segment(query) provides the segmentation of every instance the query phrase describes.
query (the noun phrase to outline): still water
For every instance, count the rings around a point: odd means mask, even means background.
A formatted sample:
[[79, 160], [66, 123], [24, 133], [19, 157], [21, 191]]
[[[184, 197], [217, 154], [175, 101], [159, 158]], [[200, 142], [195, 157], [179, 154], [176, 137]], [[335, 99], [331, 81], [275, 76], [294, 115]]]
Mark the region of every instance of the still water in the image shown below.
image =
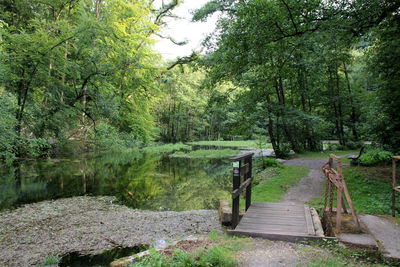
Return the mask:
[[94, 196], [105, 195], [115, 195], [120, 203], [135, 208], [155, 210], [173, 210], [178, 211], [196, 209], [216, 209], [219, 199], [229, 199], [231, 187], [231, 168], [228, 159], [201, 159], [169, 158], [168, 154], [154, 153], [104, 153], [100, 154], [91, 153], [67, 158], [30, 161], [23, 162], [11, 167], [0, 167], [0, 210], [15, 208], [20, 205], [44, 200], [86, 195]]

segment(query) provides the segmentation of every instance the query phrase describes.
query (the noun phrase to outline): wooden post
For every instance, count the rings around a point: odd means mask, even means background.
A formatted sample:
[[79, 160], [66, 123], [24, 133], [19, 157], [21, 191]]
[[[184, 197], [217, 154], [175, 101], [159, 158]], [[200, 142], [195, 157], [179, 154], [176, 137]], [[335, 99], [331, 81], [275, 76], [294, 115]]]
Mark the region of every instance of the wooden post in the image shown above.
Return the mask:
[[[234, 197], [233, 195], [232, 197], [232, 229], [235, 229], [239, 222], [239, 204], [240, 196]], [[238, 165], [234, 165], [233, 170], [233, 191], [235, 191], [237, 189], [239, 189], [240, 183], [240, 176], [241, 160], [239, 160], [238, 163]]]
[[396, 190], [395, 191], [396, 184], [396, 159], [394, 156], [392, 159], [392, 217], [395, 217], [395, 208], [396, 196], [395, 198]]
[[341, 198], [342, 200], [342, 192], [343, 188], [341, 187], [339, 188], [337, 188], [337, 214], [336, 227], [338, 232], [340, 232], [341, 225], [341, 221], [342, 205]]
[[[355, 222], [359, 230], [360, 228], [360, 224], [351, 199], [343, 176], [341, 158], [331, 154], [329, 158], [328, 166], [327, 168], [325, 164], [323, 168], [322, 168], [324, 173], [328, 179], [329, 184], [330, 202], [330, 206], [328, 210], [328, 218], [332, 211], [333, 199], [333, 195], [334, 185], [337, 190], [337, 213], [336, 224], [337, 232], [340, 232], [341, 224], [341, 219], [342, 207], [347, 214], [347, 211], [344, 203], [343, 190]], [[337, 172], [333, 168], [333, 160], [337, 161]], [[326, 206], [326, 204], [323, 205]]]
[[[330, 215], [333, 211], [333, 184], [328, 178], [329, 188], [329, 213], [330, 211], [329, 215], [330, 217]], [[333, 159], [331, 158], [329, 158], [329, 168], [332, 169], [333, 167]]]
[[[251, 191], [252, 193], [251, 183], [247, 186], [246, 191], [246, 208], [245, 210], [247, 211], [251, 204]], [[251, 156], [245, 159], [245, 163], [249, 164], [249, 169], [245, 176], [246, 178], [245, 180], [252, 178], [252, 158]]]

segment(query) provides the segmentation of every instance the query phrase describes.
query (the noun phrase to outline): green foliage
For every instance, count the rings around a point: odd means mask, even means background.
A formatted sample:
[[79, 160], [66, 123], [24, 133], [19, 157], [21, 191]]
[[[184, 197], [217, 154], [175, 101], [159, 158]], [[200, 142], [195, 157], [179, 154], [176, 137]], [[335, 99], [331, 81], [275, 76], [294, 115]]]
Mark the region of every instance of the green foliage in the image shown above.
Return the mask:
[[118, 129], [111, 125], [106, 123], [100, 123], [97, 127], [95, 132], [91, 132], [92, 138], [95, 142], [95, 147], [101, 150], [105, 150], [119, 151], [129, 149], [136, 148], [142, 143], [131, 134], [133, 133], [121, 132]]
[[373, 46], [368, 51], [367, 66], [370, 71], [369, 76], [369, 89], [377, 92], [372, 96], [373, 101], [371, 106], [371, 110], [369, 114], [369, 130], [374, 132], [379, 142], [385, 148], [394, 152], [398, 152], [400, 145], [400, 122], [399, 117], [400, 107], [398, 104], [400, 100], [400, 92], [398, 89], [400, 85], [400, 49], [397, 44], [400, 40], [400, 29], [399, 14], [395, 12], [372, 32]]
[[199, 260], [198, 263], [194, 263], [198, 266], [215, 266], [228, 267], [232, 267], [237, 266], [230, 252], [226, 249], [222, 247], [214, 246], [206, 253], [201, 255]]
[[329, 254], [325, 252], [316, 257], [315, 256], [311, 258], [310, 262], [307, 263], [307, 266], [355, 266], [383, 266], [380, 264], [382, 259], [380, 252], [375, 250], [362, 249], [358, 248], [348, 247], [340, 243], [336, 240], [326, 239], [315, 241], [309, 241], [305, 243], [314, 247], [321, 248], [330, 252]]
[[145, 146], [143, 149], [143, 151], [147, 152], [158, 153], [169, 153], [174, 151], [183, 150], [190, 150], [193, 148], [189, 145], [188, 145], [181, 143], [177, 143], [173, 144], [163, 144], [159, 145]]
[[371, 149], [373, 150], [369, 150], [365, 153], [363, 153], [359, 159], [361, 165], [367, 166], [386, 165], [390, 164], [391, 163], [393, 154], [391, 152], [379, 149]]
[[37, 139], [28, 140], [28, 148], [27, 155], [28, 155], [35, 158], [40, 157], [46, 157], [46, 154], [47, 156], [49, 152], [51, 147], [47, 140], [43, 138], [35, 138]]
[[16, 158], [17, 154], [18, 141], [17, 136], [14, 130], [17, 124], [17, 121], [14, 115], [16, 111], [16, 101], [15, 97], [11, 94], [4, 93], [0, 88], [0, 133], [1, 131], [0, 140], [0, 159], [6, 161], [4, 162], [10, 163]]
[[262, 168], [274, 167], [274, 168], [278, 167], [281, 168], [284, 166], [282, 164], [278, 162], [275, 158], [262, 158], [261, 161], [262, 161], [261, 164]]
[[178, 267], [183, 266], [196, 266], [203, 267], [210, 266], [232, 267], [237, 266], [233, 259], [233, 258], [229, 251], [224, 247], [214, 246], [207, 250], [203, 250], [197, 255], [189, 253], [185, 253], [180, 249], [175, 250], [170, 258], [161, 255], [161, 253], [154, 250], [155, 249], [150, 250], [150, 255], [136, 263], [129, 265], [132, 267], [161, 267], [174, 266]]
[[344, 168], [344, 175], [347, 186], [355, 208], [358, 213], [375, 214], [391, 214], [391, 186], [390, 188], [391, 181], [385, 177], [374, 175], [368, 175], [369, 168], [362, 168], [366, 173], [360, 171], [361, 169], [354, 167]]
[[58, 264], [60, 260], [60, 258], [59, 257], [55, 255], [51, 255], [51, 256], [46, 257], [44, 261], [43, 260], [43, 264], [44, 266], [53, 265], [58, 265]]
[[17, 157], [40, 157], [50, 149], [47, 144], [50, 140], [56, 151], [68, 141], [77, 140], [90, 146], [95, 142], [101, 148], [133, 147], [141, 143], [148, 143], [154, 136], [154, 121], [151, 113], [152, 99], [157, 92], [155, 82], [162, 69], [159, 63], [159, 56], [153, 51], [151, 46], [154, 41], [151, 37], [163, 24], [163, 20], [178, 3], [168, 4], [167, 11], [154, 9], [149, 1], [131, 1], [113, 0], [105, 2], [79, 1], [61, 1], [51, 0], [44, 3], [37, 1], [23, 1], [16, 6], [8, 0], [0, 5], [0, 90], [1, 104], [8, 98], [7, 105], [2, 105], [0, 113], [10, 127], [4, 132], [9, 142], [1, 141], [1, 160], [11, 160]]
[[[344, 178], [350, 194], [356, 212], [366, 214], [374, 214], [391, 215], [391, 181], [388, 174], [382, 170], [382, 167], [349, 167], [343, 169]], [[322, 209], [324, 201], [322, 197], [320, 198], [316, 198], [310, 201], [309, 205], [317, 208], [318, 209]], [[335, 201], [337, 197], [334, 197], [334, 205], [336, 205]], [[396, 207], [400, 206], [399, 202]]]

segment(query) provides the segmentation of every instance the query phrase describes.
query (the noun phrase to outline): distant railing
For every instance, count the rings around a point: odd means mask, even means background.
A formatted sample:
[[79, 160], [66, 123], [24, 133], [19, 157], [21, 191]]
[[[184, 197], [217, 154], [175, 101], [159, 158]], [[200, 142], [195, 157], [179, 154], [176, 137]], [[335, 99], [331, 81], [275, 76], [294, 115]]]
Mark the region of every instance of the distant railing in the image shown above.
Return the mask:
[[[246, 189], [245, 193], [246, 199], [246, 206], [245, 210], [247, 211], [251, 204], [251, 184], [253, 179], [252, 174], [252, 157], [254, 153], [248, 153], [244, 154], [241, 154], [237, 156], [230, 159], [232, 163], [233, 167], [233, 180], [232, 203], [232, 222], [231, 220], [232, 229], [235, 229], [239, 222], [239, 214], [240, 196], [242, 192]], [[243, 175], [243, 182], [241, 185], [241, 178]]]

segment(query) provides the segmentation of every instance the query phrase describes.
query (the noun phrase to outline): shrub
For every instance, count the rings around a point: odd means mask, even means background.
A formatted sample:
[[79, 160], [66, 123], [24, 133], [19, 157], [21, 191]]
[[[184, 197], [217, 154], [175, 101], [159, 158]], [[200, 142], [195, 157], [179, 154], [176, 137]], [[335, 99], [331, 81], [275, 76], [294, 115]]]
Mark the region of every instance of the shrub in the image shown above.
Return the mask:
[[29, 149], [28, 154], [32, 157], [36, 157], [34, 158], [46, 156], [49, 152], [51, 148], [51, 146], [47, 140], [43, 138], [35, 138], [37, 139], [32, 139], [28, 140], [28, 144]]
[[347, 150], [352, 150], [359, 149], [364, 145], [363, 142], [359, 141], [349, 141], [345, 144], [347, 145], [345, 146]]
[[391, 152], [379, 149], [373, 149], [361, 155], [360, 159], [359, 160], [361, 165], [366, 166], [383, 165], [390, 164], [393, 155]]
[[262, 161], [262, 166], [264, 169], [268, 167], [282, 167], [282, 164], [278, 162], [275, 158], [263, 158]]

